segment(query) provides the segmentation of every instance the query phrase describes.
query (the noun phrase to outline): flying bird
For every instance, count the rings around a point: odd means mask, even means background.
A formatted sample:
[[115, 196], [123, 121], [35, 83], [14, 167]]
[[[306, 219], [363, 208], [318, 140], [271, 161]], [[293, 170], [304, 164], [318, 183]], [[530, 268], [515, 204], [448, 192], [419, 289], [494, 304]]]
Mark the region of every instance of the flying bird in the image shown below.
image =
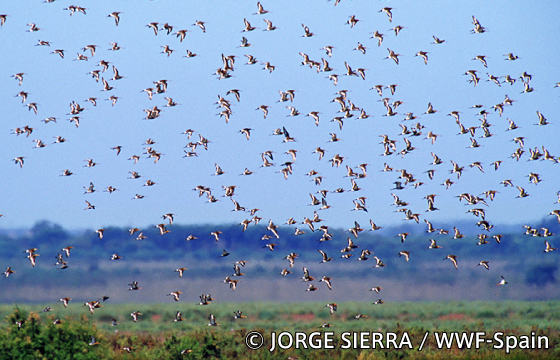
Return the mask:
[[458, 270], [457, 257], [456, 255], [448, 255], [448, 256], [443, 259], [443, 260], [447, 259], [451, 260], [451, 261], [453, 264], [456, 270], [457, 268]]

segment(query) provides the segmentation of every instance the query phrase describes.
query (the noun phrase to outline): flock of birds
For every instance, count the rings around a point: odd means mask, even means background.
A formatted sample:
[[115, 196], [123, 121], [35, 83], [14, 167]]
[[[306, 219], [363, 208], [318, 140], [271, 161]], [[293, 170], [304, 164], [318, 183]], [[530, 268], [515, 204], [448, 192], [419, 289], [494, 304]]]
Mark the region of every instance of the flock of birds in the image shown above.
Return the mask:
[[[200, 199], [204, 199], [213, 206], [231, 207], [231, 211], [242, 215], [239, 232], [262, 221], [261, 214], [266, 214], [266, 203], [259, 204], [263, 209], [245, 207], [240, 204], [238, 193], [261, 190], [265, 192], [272, 191], [264, 182], [259, 190], [244, 185], [244, 179], [256, 173], [264, 173], [272, 166], [281, 169], [268, 176], [281, 176], [289, 182], [293, 176], [298, 175], [300, 157], [318, 164], [331, 163], [327, 170], [341, 178], [348, 178], [349, 186], [325, 189], [323, 181], [328, 178], [315, 169], [308, 169], [307, 175], [318, 191], [309, 193], [309, 201], [302, 205], [314, 212], [301, 219], [266, 219], [266, 230], [261, 239], [254, 239], [261, 251], [281, 252], [279, 259], [287, 260], [286, 265], [278, 274], [283, 277], [295, 277], [306, 283], [305, 291], [332, 290], [337, 284], [334, 276], [313, 276], [306, 265], [295, 266], [299, 254], [287, 251], [286, 240], [280, 238], [278, 227], [291, 227], [295, 236], [319, 232], [317, 261], [323, 264], [333, 261], [370, 260], [374, 268], [384, 268], [388, 259], [380, 259], [360, 241], [359, 235], [365, 230], [356, 220], [349, 230], [347, 239], [334, 238], [331, 229], [319, 215], [320, 210], [334, 212], [345, 218], [358, 213], [369, 216], [371, 208], [383, 206], [372, 191], [362, 190], [373, 170], [394, 178], [394, 187], [375, 191], [390, 193], [394, 201], [385, 211], [395, 209], [407, 221], [426, 226], [430, 237], [428, 250], [442, 252], [442, 260], [449, 260], [450, 270], [470, 265], [461, 263], [459, 254], [446, 253], [436, 236], [443, 240], [465, 238], [459, 228], [443, 229], [432, 226], [432, 215], [439, 210], [436, 198], [448, 196], [465, 171], [478, 171], [481, 175], [491, 172], [499, 173], [502, 163], [514, 164], [521, 162], [547, 162], [554, 168], [560, 160], [543, 145], [526, 148], [523, 129], [534, 126], [551, 127], [547, 113], [535, 110], [533, 119], [504, 119], [501, 115], [514, 117], [513, 109], [518, 97], [546, 89], [533, 88], [531, 69], [519, 74], [495, 75], [489, 73], [496, 62], [522, 62], [524, 54], [505, 53], [503, 59], [489, 59], [483, 55], [473, 54], [473, 69], [476, 65], [484, 67], [478, 70], [465, 69], [464, 75], [473, 87], [494, 86], [498, 89], [508, 88], [511, 93], [517, 93], [516, 97], [505, 95], [503, 101], [491, 106], [473, 104], [472, 109], [440, 110], [430, 102], [423, 113], [401, 112], [401, 107], [408, 102], [398, 100], [399, 89], [406, 84], [377, 85], [370, 80], [373, 76], [368, 69], [355, 67], [347, 61], [334, 62], [331, 58], [338, 52], [358, 52], [368, 56], [383, 45], [389, 35], [383, 30], [374, 30], [369, 38], [363, 38], [353, 50], [346, 42], [347, 49], [328, 45], [329, 39], [322, 37], [324, 55], [315, 57], [316, 49], [305, 48], [293, 50], [301, 55], [301, 63], [291, 64], [318, 74], [318, 91], [335, 92], [330, 103], [335, 103], [339, 111], [330, 119], [331, 125], [322, 122], [331, 112], [326, 103], [320, 110], [299, 111], [295, 106], [301, 91], [297, 89], [278, 89], [279, 96], [267, 103], [253, 106], [254, 114], [262, 114], [263, 121], [269, 121], [271, 117], [299, 118], [302, 122], [311, 117], [318, 131], [308, 139], [314, 149], [312, 153], [302, 146], [298, 147], [300, 140], [287, 129], [298, 127], [290, 122], [282, 120], [282, 125], [263, 136], [250, 127], [244, 127], [237, 132], [243, 136], [234, 142], [254, 141], [256, 136], [270, 144], [279, 137], [283, 151], [258, 151], [261, 164], [259, 169], [249, 166], [226, 181], [237, 179], [238, 186], [223, 182], [223, 193], [206, 185], [199, 185], [194, 188]], [[88, 62], [92, 69], [88, 74], [93, 79], [83, 79], [97, 84], [97, 90], [105, 94], [104, 100], [109, 100], [111, 107], [118, 108], [120, 98], [126, 98], [126, 94], [117, 95], [120, 83], [127, 81], [127, 75], [118, 68], [117, 62], [99, 60], [99, 52], [108, 57], [112, 53], [126, 53], [127, 49], [113, 41], [108, 51], [100, 51], [100, 45], [86, 44], [80, 49], [60, 49], [47, 38], [43, 38], [41, 24], [29, 23], [27, 31], [40, 38], [35, 46], [51, 49], [40, 55], [35, 48], [23, 50], [29, 57], [56, 56], [62, 61], [76, 53], [75, 61]], [[250, 34], [259, 28], [253, 25], [264, 21], [267, 27], [259, 31], [281, 31], [283, 24], [274, 22], [274, 9], [257, 2], [256, 11], [239, 20], [239, 30], [242, 34], [239, 47], [244, 53], [229, 54], [225, 48], [220, 59], [204, 58], [208, 62], [219, 62], [220, 66], [207, 82], [224, 84], [234, 78], [239, 67], [260, 65], [267, 75], [279, 70], [273, 61], [259, 61], [251, 52]], [[487, 217], [487, 209], [491, 209], [495, 197], [513, 197], [507, 188], [516, 188], [520, 199], [532, 196], [528, 186], [538, 186], [542, 180], [555, 181], [552, 177], [544, 179], [540, 173], [530, 172], [527, 176], [529, 180], [526, 185], [519, 180], [504, 179], [501, 183], [501, 191], [496, 190], [498, 183], [482, 193], [465, 192], [453, 195], [469, 206], [468, 212], [474, 216], [479, 232], [476, 245], [488, 244], [491, 239], [499, 244], [502, 240], [502, 234], [492, 232], [494, 227], [491, 216]], [[442, 141], [439, 134], [441, 124], [429, 121], [431, 115], [445, 113], [457, 124], [457, 137], [448, 140], [452, 146], [471, 143], [464, 151], [490, 145], [497, 133], [508, 132], [516, 146], [509, 159], [487, 161], [493, 151], [482, 154], [483, 158], [470, 164], [452, 161], [447, 154], [441, 157], [426, 147]], [[172, 45], [162, 44], [159, 49], [145, 48], [145, 52], [160, 52], [162, 65], [167, 58], [181, 56], [187, 58], [204, 57], [190, 50], [181, 49], [191, 33], [197, 31], [206, 34], [216, 25], [209, 21], [195, 20], [183, 27], [160, 22], [145, 23], [142, 36], [166, 37], [167, 41], [176, 41]], [[172, 98], [170, 94], [174, 79], [155, 79], [150, 86], [138, 91], [147, 95], [146, 102], [151, 104], [144, 110], [146, 120], [165, 121], [165, 109], [187, 104], [188, 98]], [[13, 138], [20, 142], [34, 141], [36, 148], [64, 146], [68, 139], [71, 144], [73, 139], [53, 134], [55, 140], [51, 143], [35, 137], [37, 129], [55, 131], [64, 126], [61, 117], [51, 116], [40, 120], [32, 115], [26, 124], [10, 129]], [[343, 141], [346, 128], [356, 126], [360, 123], [371, 135], [370, 140], [380, 138], [379, 153], [371, 155], [360, 163], [350, 163], [351, 156], [347, 156], [339, 145]], [[89, 149], [94, 154], [99, 151], [113, 151], [113, 158], [128, 157], [128, 167], [133, 168], [136, 163], [150, 159], [156, 164], [166, 161], [166, 155], [156, 148], [166, 140], [149, 137], [142, 145], [145, 153], [137, 155], [117, 142], [106, 149]], [[218, 115], [226, 124], [215, 124], [215, 133], [239, 121], [235, 114], [235, 105], [251, 101], [251, 88], [231, 88], [217, 98]], [[194, 123], [180, 135], [189, 143], [179, 151], [182, 158], [211, 158], [214, 142], [200, 132]], [[16, 81], [11, 84], [19, 89], [15, 97], [35, 115], [42, 114], [41, 98], [25, 90], [28, 82], [33, 81], [33, 74], [28, 74], [26, 68], [10, 76]], [[369, 83], [369, 97], [382, 103], [386, 111], [380, 113], [370, 110], [373, 106], [360, 107], [352, 101], [353, 90], [340, 87], [341, 83], [350, 88], [352, 77]], [[88, 99], [70, 99], [68, 119], [80, 132], [84, 113], [101, 105], [95, 92]], [[127, 11], [104, 14], [78, 6], [69, 6], [59, 11], [68, 12], [70, 16], [98, 16], [100, 21], [115, 21], [111, 25], [117, 28], [126, 27]], [[391, 158], [401, 163], [417, 152], [430, 153], [433, 162], [422, 174], [391, 166]], [[442, 172], [451, 174], [439, 185], [443, 193], [427, 193], [423, 197], [427, 206], [426, 210], [412, 210], [413, 202], [404, 199], [412, 193], [418, 194]], [[390, 30], [397, 41], [407, 27], [394, 24], [401, 9], [395, 6], [378, 9], [383, 17], [375, 18], [381, 29], [395, 25]], [[232, 291], [242, 287], [239, 280], [244, 277], [243, 268], [250, 274], [250, 260], [234, 259], [233, 272], [222, 280]], [[437, 47], [445, 46], [447, 41], [434, 35], [432, 43], [426, 42], [420, 46], [433, 47], [430, 51], [420, 50], [414, 56], [425, 66], [430, 66], [433, 57], [438, 57]], [[134, 201], [145, 198], [139, 191], [156, 185], [165, 186], [163, 182], [155, 181], [134, 170], [130, 170], [129, 182], [140, 180], [143, 184], [132, 189]], [[196, 182], [209, 181], [209, 176], [221, 179], [230, 172], [230, 155], [225, 152], [223, 162], [213, 160], [215, 173], [197, 176]], [[162, 215], [156, 226], [163, 237], [172, 230], [175, 217], [186, 219], [189, 212], [176, 210], [177, 214], [169, 212]], [[63, 269], [69, 268], [71, 251], [87, 251], [74, 246], [65, 246], [56, 257], [56, 265]], [[99, 191], [92, 181], [84, 187], [84, 211], [104, 211], [95, 206], [90, 194]], [[219, 244], [222, 232], [218, 229], [209, 234], [185, 234], [185, 241], [207, 241], [213, 239]], [[536, 209], [543, 217], [547, 215], [556, 216], [560, 223], [560, 210], [552, 208], [554, 201], [560, 202], [560, 191], [555, 199], [553, 195], [549, 204], [543, 204], [542, 209]], [[27, 22], [4, 13], [0, 18], [2, 31], [9, 27], [21, 27]], [[487, 28], [473, 15], [471, 37], [484, 37], [488, 31], [501, 31]], [[339, 256], [331, 257], [320, 246], [326, 241], [343, 242]], [[545, 238], [555, 235], [546, 228], [535, 228], [526, 225], [526, 235]], [[344, 26], [359, 28], [363, 19], [377, 14], [350, 15]], [[35, 155], [30, 151], [28, 156], [14, 154], [13, 161], [17, 167], [25, 168]], [[33, 267], [39, 262], [39, 248], [22, 249]], [[302, 23], [300, 38], [320, 37], [319, 31]], [[385, 59], [391, 60], [391, 66], [401, 66], [401, 55], [388, 47]], [[375, 133], [375, 122], [382, 122], [400, 130], [385, 134]], [[17, 268], [24, 264], [7, 266], [3, 276], [17, 282]], [[83, 304], [93, 314], [108, 297], [103, 297]], [[134, 227], [128, 231], [132, 241], [145, 240], [144, 230]], [[402, 250], [394, 254], [405, 261], [421, 255]], [[208, 306], [215, 299], [205, 291], [200, 297], [199, 305]], [[332, 198], [337, 196], [353, 196], [345, 203], [353, 205], [342, 208]], [[390, 235], [399, 238], [401, 247], [406, 247], [408, 231]], [[103, 167], [92, 158], [84, 159], [84, 168]], [[547, 239], [543, 239], [543, 252], [548, 253], [557, 250]], [[138, 281], [133, 281], [127, 291], [150, 291], [140, 287]], [[166, 295], [179, 302], [183, 291], [173, 290]], [[132, 186], [122, 190], [109, 185], [101, 192], [129, 191]], [[491, 261], [482, 259], [477, 265], [491, 271]], [[75, 174], [71, 169], [63, 169], [58, 175], [65, 178]], [[478, 123], [473, 124], [465, 113], [475, 111]], [[109, 261], [119, 261], [127, 256], [114, 252]], [[370, 218], [370, 232], [383, 228]], [[188, 268], [182, 267], [175, 270], [181, 278], [187, 273]], [[209, 326], [218, 326], [214, 315], [209, 314]], [[65, 296], [59, 300], [66, 308], [72, 299]], [[105, 229], [100, 227], [95, 231], [100, 239], [104, 236]], [[143, 314], [137, 311], [130, 314], [134, 322]], [[172, 321], [178, 322], [184, 320], [179, 310]], [[328, 303], [331, 314], [337, 310], [337, 303]], [[507, 285], [506, 279], [498, 273], [496, 277], [501, 276], [498, 286]], [[234, 319], [246, 318], [240, 310], [234, 313]], [[161, 96], [166, 100], [165, 105], [153, 105]], [[47, 0], [43, 6], [58, 6], [54, 0]], [[3, 216], [10, 217], [9, 207], [4, 204]], [[381, 294], [382, 288], [377, 285], [369, 290]], [[26, 113], [10, 114], [22, 121]], [[236, 256], [224, 249], [220, 257]], [[291, 275], [302, 268], [302, 276]], [[239, 64], [241, 57], [247, 58], [246, 64]], [[356, 319], [367, 318], [365, 314], [357, 314]], [[360, 147], [359, 143], [350, 142], [350, 147]], [[378, 299], [373, 304], [382, 304], [386, 301]], [[296, 183], [287, 186], [305, 187]], [[99, 344], [92, 338], [90, 345]], [[440, 120], [448, 122], [449, 118], [445, 116]], [[323, 127], [329, 135], [323, 137]], [[246, 155], [253, 156], [253, 148]], [[88, 103], [87, 107], [81, 105], [84, 100]], [[198, 201], [194, 195], [189, 201]], [[288, 111], [282, 114], [283, 105]], [[549, 88], [560, 86], [552, 83]], [[118, 325], [116, 318], [111, 325]], [[48, 306], [44, 312], [53, 310]]]

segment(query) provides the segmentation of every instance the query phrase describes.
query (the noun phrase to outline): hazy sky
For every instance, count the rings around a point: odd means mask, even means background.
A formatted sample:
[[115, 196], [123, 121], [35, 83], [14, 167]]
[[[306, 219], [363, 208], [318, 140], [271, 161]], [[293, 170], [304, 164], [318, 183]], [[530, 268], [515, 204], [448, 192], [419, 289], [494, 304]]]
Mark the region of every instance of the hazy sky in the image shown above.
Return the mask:
[[[405, 215], [393, 205], [393, 192], [415, 213], [435, 224], [464, 218], [479, 221], [456, 196], [465, 192], [479, 197], [485, 190], [498, 190], [495, 200], [473, 206], [486, 209], [486, 219], [492, 223], [528, 223], [538, 221], [557, 208], [559, 164], [543, 160], [529, 161], [529, 149], [547, 149], [552, 156], [560, 157], [559, 83], [559, 4], [551, 2], [500, 1], [375, 1], [343, 0], [335, 7], [333, 1], [261, 1], [267, 14], [257, 14], [256, 1], [80, 1], [77, 5], [87, 8], [86, 14], [63, 10], [69, 3], [4, 0], [0, 5], [0, 13], [9, 15], [0, 30], [0, 102], [2, 106], [0, 176], [0, 227], [5, 228], [27, 227], [44, 218], [68, 228], [98, 228], [110, 226], [142, 226], [159, 223], [163, 214], [173, 212], [178, 223], [236, 223], [251, 217], [247, 212], [232, 212], [234, 206], [221, 187], [236, 185], [234, 199], [246, 209], [260, 208], [256, 215], [282, 225], [290, 216], [300, 222], [320, 207], [311, 205], [310, 193], [320, 198], [319, 190], [351, 189], [346, 164], [359, 173], [358, 164], [367, 163], [367, 177], [355, 180], [361, 191], [327, 194], [329, 209], [318, 212], [327, 226], [349, 228], [356, 221], [365, 226], [371, 218], [380, 226], [400, 224]], [[339, 104], [332, 101], [340, 90], [348, 90], [347, 98], [371, 117], [359, 120], [360, 111], [351, 111], [341, 130], [333, 118], [344, 115]], [[221, 55], [236, 55], [231, 78], [219, 80], [215, 70], [223, 66]], [[474, 137], [481, 147], [471, 148], [471, 134], [457, 135], [460, 129], [449, 112], [458, 111], [464, 127], [477, 127]], [[400, 181], [398, 169], [405, 169], [423, 186], [406, 185], [404, 190], [392, 190], [395, 181]], [[207, 151], [199, 145], [196, 157], [183, 158], [186, 143], [199, 141], [199, 134], [210, 140]], [[97, 65], [102, 60], [110, 62], [108, 71], [99, 73], [114, 88], [108, 91], [87, 72], [103, 69]], [[323, 72], [302, 64], [302, 52], [314, 61], [327, 60], [334, 71]], [[167, 92], [154, 95], [152, 101], [144, 90], [163, 78], [168, 80]], [[285, 151], [298, 150], [292, 173], [286, 181], [280, 171], [291, 158]], [[231, 102], [230, 122], [219, 116], [218, 95]], [[68, 120], [72, 101], [83, 107], [78, 128]], [[193, 189], [198, 185], [208, 186], [219, 202], [209, 203]], [[381, 134], [396, 142], [396, 153], [384, 157]], [[424, 126], [421, 136], [401, 135], [401, 124], [411, 129], [417, 122]], [[393, 111], [398, 115], [388, 116], [381, 98], [404, 102]], [[285, 127], [296, 141], [283, 143], [284, 136], [270, 136], [275, 129]], [[145, 26], [152, 22], [173, 25], [172, 35]], [[520, 147], [511, 139], [524, 137], [524, 152], [518, 162], [510, 156]], [[484, 138], [480, 110], [487, 109], [490, 137]], [[525, 189], [529, 196], [521, 199], [517, 188], [499, 185], [506, 178]], [[365, 68], [365, 77], [346, 76], [345, 61], [354, 69]], [[274, 166], [262, 167], [261, 153], [273, 150]], [[354, 210], [353, 200], [365, 195], [368, 212]], [[148, 120], [143, 110], [156, 106], [162, 110], [158, 118]], [[280, 102], [279, 91], [295, 90], [294, 101]], [[372, 86], [398, 84], [394, 95], [385, 87], [382, 98]], [[318, 187], [306, 173], [315, 169], [324, 179]], [[503, 102], [507, 94], [514, 104], [504, 105], [502, 117], [492, 107]], [[434, 193], [436, 211], [428, 212], [425, 196]], [[147, 145], [162, 155], [158, 163], [145, 154]], [[532, 92], [524, 92], [523, 72], [530, 74]], [[487, 31], [473, 34], [473, 14]], [[33, 127], [30, 136], [13, 134], [14, 128]], [[338, 169], [328, 161], [338, 154], [345, 159]], [[477, 70], [478, 85], [469, 82], [468, 70]], [[551, 123], [537, 127], [537, 110]], [[399, 65], [387, 58], [389, 48], [399, 55]], [[407, 137], [415, 149], [401, 157]], [[380, 47], [372, 36], [376, 30], [385, 35]], [[530, 184], [528, 174], [538, 173], [542, 182]], [[290, 118], [286, 106], [294, 106], [301, 114]], [[173, 33], [182, 29], [188, 30], [182, 43]], [[319, 111], [319, 126], [305, 113]], [[327, 151], [322, 160], [312, 151], [319, 146]], [[458, 180], [451, 161], [465, 169]], [[226, 92], [232, 89], [240, 89], [240, 102]], [[243, 33], [245, 18], [257, 29]], [[111, 81], [113, 65], [124, 78]], [[415, 55], [418, 51], [427, 51], [428, 64]], [[179, 105], [166, 108], [165, 96], [172, 98]], [[255, 56], [259, 63], [246, 66], [248, 54]], [[121, 11], [119, 26], [108, 14]], [[252, 128], [250, 140], [238, 131], [244, 128]], [[426, 137], [430, 131], [439, 136], [433, 145]], [[205, 22], [206, 32], [193, 25], [197, 19]], [[509, 118], [520, 127], [506, 132]], [[392, 22], [380, 9], [392, 7]], [[432, 151], [444, 161], [432, 166]], [[263, 19], [270, 20], [277, 29], [269, 32]], [[262, 68], [265, 61], [276, 67], [272, 73]], [[97, 44], [95, 56], [82, 48]], [[339, 74], [338, 86], [327, 78], [331, 74]], [[215, 176], [215, 162], [224, 170], [224, 175]], [[353, 14], [359, 21], [352, 28], [347, 22]], [[334, 46], [332, 57], [327, 56], [323, 46]], [[117, 42], [121, 49], [109, 52], [110, 42]], [[28, 23], [35, 23], [41, 30], [30, 33]], [[33, 140], [41, 140], [48, 146], [36, 149]], [[267, 119], [257, 107], [269, 105]], [[22, 169], [11, 159], [24, 156]], [[485, 172], [468, 166], [478, 160]], [[430, 101], [437, 113], [425, 115]], [[488, 74], [498, 77], [501, 87], [489, 80]], [[114, 94], [119, 99], [113, 107], [107, 99]], [[398, 25], [404, 27], [397, 37], [391, 28]], [[486, 55], [487, 69], [475, 56]], [[37, 114], [27, 108], [28, 103], [37, 103]], [[190, 140], [182, 132], [189, 129], [196, 131]], [[22, 91], [29, 93], [26, 102], [16, 95]], [[314, 35], [304, 38], [304, 23]], [[23, 83], [10, 76], [24, 72]], [[517, 81], [512, 85], [504, 82], [506, 74]], [[385, 163], [396, 169], [392, 172], [382, 172]], [[162, 52], [167, 44], [173, 51], [169, 57]], [[455, 183], [448, 189], [442, 184], [447, 178]], [[91, 181], [96, 192], [84, 194]], [[404, 121], [407, 112], [411, 112], [418, 118]], [[489, 163], [503, 161], [496, 172]], [[367, 48], [365, 54], [355, 49], [360, 43]], [[134, 170], [142, 176], [137, 179], [128, 179]], [[247, 168], [255, 173], [249, 176], [239, 176]], [[506, 62], [508, 52], [520, 58]], [[119, 189], [111, 194], [103, 191], [109, 186]], [[97, 107], [84, 100], [97, 97]], [[50, 46], [36, 46], [39, 40], [50, 42]], [[65, 58], [51, 52], [63, 48]], [[242, 37], [252, 45], [240, 48]], [[328, 142], [334, 132], [341, 141]], [[433, 180], [424, 172], [436, 169]], [[432, 35], [446, 41], [435, 45]], [[68, 141], [54, 144], [56, 135]], [[96, 209], [85, 210], [87, 199]], [[186, 58], [187, 48], [198, 56]], [[122, 145], [121, 155], [110, 148]], [[98, 165], [84, 167], [90, 158]], [[58, 122], [40, 122], [54, 116]], [[139, 154], [138, 164], [128, 158]], [[88, 60], [76, 60], [79, 54], [87, 56]], [[148, 179], [157, 184], [143, 187]], [[72, 176], [60, 176], [68, 168]], [[132, 200], [139, 193], [146, 198]], [[156, 144], [143, 145], [151, 138]]]

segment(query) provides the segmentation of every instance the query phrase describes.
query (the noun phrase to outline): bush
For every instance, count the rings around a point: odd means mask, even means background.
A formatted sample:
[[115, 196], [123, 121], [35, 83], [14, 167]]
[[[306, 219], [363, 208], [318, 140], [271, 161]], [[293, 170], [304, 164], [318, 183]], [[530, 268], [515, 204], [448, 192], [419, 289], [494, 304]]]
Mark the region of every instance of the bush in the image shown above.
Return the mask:
[[[70, 359], [83, 360], [104, 358], [108, 353], [108, 349], [100, 335], [93, 325], [84, 316], [79, 322], [62, 320], [60, 324], [54, 324], [55, 319], [51, 316], [42, 319], [37, 313], [21, 311], [16, 307], [13, 313], [7, 316], [6, 321], [11, 325], [7, 330], [0, 333], [0, 359]], [[89, 345], [92, 335], [100, 345]]]

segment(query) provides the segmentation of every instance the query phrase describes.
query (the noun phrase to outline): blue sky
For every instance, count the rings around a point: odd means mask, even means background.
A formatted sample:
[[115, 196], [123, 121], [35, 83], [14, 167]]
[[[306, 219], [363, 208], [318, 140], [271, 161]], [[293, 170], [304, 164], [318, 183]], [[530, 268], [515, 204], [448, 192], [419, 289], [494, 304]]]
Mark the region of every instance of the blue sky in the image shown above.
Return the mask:
[[[3, 147], [0, 163], [0, 226], [4, 228], [29, 227], [43, 218], [72, 229], [118, 226], [141, 227], [161, 222], [161, 215], [174, 212], [177, 223], [237, 223], [251, 216], [242, 212], [232, 212], [234, 205], [223, 194], [222, 186], [236, 185], [234, 199], [247, 209], [258, 208], [258, 216], [282, 225], [290, 216], [299, 221], [314, 214], [309, 195], [321, 190], [350, 189], [346, 168], [368, 163], [366, 178], [356, 180], [362, 191], [326, 195], [331, 208], [319, 212], [326, 225], [348, 229], [356, 221], [365, 226], [370, 218], [382, 226], [402, 224], [403, 214], [394, 210], [392, 192], [410, 204], [406, 207], [435, 224], [461, 219], [479, 221], [456, 196], [464, 192], [479, 196], [485, 190], [500, 191], [492, 203], [487, 198], [486, 219], [494, 224], [538, 222], [557, 207], [558, 164], [545, 160], [529, 161], [529, 148], [544, 147], [556, 158], [560, 157], [559, 130], [559, 57], [558, 5], [548, 1], [529, 5], [522, 1], [470, 2], [362, 1], [307, 1], [261, 2], [269, 14], [255, 15], [257, 2], [201, 1], [80, 2], [87, 12], [70, 15], [66, 3], [33, 1], [24, 6], [19, 1], [5, 0], [0, 6], [0, 13], [9, 15], [0, 30], [2, 129], [0, 137]], [[407, 137], [416, 149], [406, 155], [383, 156], [382, 133], [396, 141], [397, 152], [405, 147], [399, 123], [410, 128], [419, 121], [424, 127], [421, 136]], [[342, 131], [331, 119], [343, 115], [338, 104], [331, 101], [339, 90], [348, 90], [348, 98], [372, 117], [358, 120], [359, 112], [344, 120]], [[123, 79], [112, 81], [111, 67], [101, 75], [114, 89], [108, 92], [88, 74], [102, 59], [117, 67]], [[381, 172], [385, 163], [412, 174], [423, 186], [392, 190], [399, 172]], [[373, 85], [399, 84], [394, 95], [384, 88], [383, 97], [404, 102], [390, 118]], [[154, 21], [188, 31], [184, 42], [160, 29], [157, 36], [146, 25]], [[460, 135], [451, 111], [460, 111], [460, 120], [466, 127], [477, 126], [475, 137], [481, 147], [470, 148], [470, 134]], [[211, 141], [207, 151], [198, 146], [198, 157], [183, 158], [186, 143], [199, 140], [199, 133]], [[222, 65], [221, 54], [236, 56], [231, 78], [219, 80], [214, 74]], [[333, 72], [323, 72], [301, 65], [303, 52], [315, 61], [328, 60]], [[168, 79], [168, 92], [149, 98], [143, 90], [159, 79]], [[484, 138], [475, 104], [482, 104], [487, 111], [492, 137]], [[218, 94], [231, 101], [232, 115], [227, 125], [217, 106]], [[84, 107], [78, 128], [67, 120], [72, 100]], [[297, 157], [287, 181], [280, 172], [291, 148], [297, 150]], [[209, 204], [192, 189], [199, 185], [209, 186], [219, 202]], [[157, 164], [146, 156], [144, 142], [150, 138], [157, 142], [151, 147], [163, 155]], [[511, 139], [524, 136], [525, 152], [518, 162], [509, 156], [519, 147]], [[297, 142], [282, 143], [283, 137], [270, 135], [275, 129], [285, 127]], [[261, 152], [274, 151], [274, 167], [262, 168]], [[345, 75], [345, 61], [354, 69], [366, 68], [366, 78]], [[514, 102], [499, 116], [492, 106], [501, 103], [507, 94]], [[499, 184], [507, 179], [526, 190], [530, 197], [516, 198], [520, 191]], [[353, 199], [365, 195], [368, 212], [354, 211]], [[526, 93], [520, 77], [524, 71], [532, 75], [532, 92]], [[279, 102], [279, 91], [296, 90], [294, 102]], [[144, 110], [157, 106], [163, 110], [158, 118], [146, 121]], [[35, 129], [30, 136], [12, 134], [12, 129], [28, 125]], [[306, 174], [314, 168], [325, 180], [317, 187]], [[435, 206], [441, 210], [427, 213], [427, 194], [436, 194]], [[460, 179], [451, 173], [451, 160], [466, 168]], [[463, 73], [475, 69], [481, 81], [475, 87]], [[473, 14], [488, 31], [473, 35]], [[336, 153], [345, 158], [339, 169], [328, 162]], [[400, 54], [399, 65], [387, 58], [388, 48]], [[527, 175], [538, 172], [543, 182], [530, 184]], [[385, 35], [380, 47], [371, 36], [376, 30]], [[81, 50], [90, 43], [98, 46], [95, 56]], [[320, 111], [319, 127], [305, 113]], [[287, 105], [295, 107], [302, 115], [288, 118]], [[428, 65], [414, 55], [419, 51], [428, 51]], [[539, 110], [551, 124], [537, 127]], [[319, 146], [327, 151], [322, 161], [312, 151]], [[259, 63], [246, 66], [246, 54], [255, 55]], [[166, 108], [164, 96], [172, 97], [179, 105]], [[435, 153], [445, 162], [434, 167], [430, 153]], [[121, 11], [119, 27], [107, 14]], [[213, 177], [215, 162], [220, 165], [226, 174]], [[258, 29], [244, 33], [244, 18]], [[487, 73], [500, 77], [501, 87], [488, 80]], [[206, 32], [192, 25], [196, 20], [206, 21]], [[96, 186], [94, 194], [83, 194], [90, 181]], [[337, 87], [327, 77], [331, 73], [340, 74]], [[238, 131], [244, 128], [252, 128], [250, 141]], [[468, 166], [476, 160], [482, 164], [485, 173]], [[29, 33], [27, 23], [36, 23], [42, 30]], [[49, 146], [34, 149], [34, 139], [41, 139]], [[277, 68], [270, 74], [260, 62], [269, 62]], [[240, 89], [241, 102], [225, 92]], [[433, 145], [425, 137], [431, 131], [439, 136]], [[393, 20], [379, 10], [387, 6], [392, 8]], [[271, 20], [277, 29], [269, 32], [263, 19]], [[25, 72], [22, 86], [11, 75]], [[502, 83], [506, 74], [517, 80], [513, 85]], [[331, 59], [321, 48], [328, 45], [334, 47]], [[26, 103], [16, 96], [21, 90], [29, 93]], [[406, 112], [412, 112], [419, 118], [403, 122]], [[353, 15], [360, 21], [352, 28], [346, 22]], [[430, 101], [438, 112], [424, 115]], [[520, 129], [507, 131], [509, 117]], [[473, 57], [485, 54], [488, 68]], [[161, 53], [165, 44], [175, 51], [169, 56]], [[335, 133], [342, 140], [329, 144], [330, 133]], [[490, 162], [504, 161], [497, 171], [491, 169]], [[196, 130], [190, 141], [182, 132], [188, 129]], [[24, 104], [37, 102], [37, 115]], [[441, 184], [448, 178], [455, 182], [448, 190]], [[269, 105], [268, 118], [256, 107]], [[404, 27], [397, 37], [390, 28], [399, 25]], [[255, 172], [251, 176], [239, 176], [246, 167]], [[302, 24], [316, 35], [305, 38]], [[505, 61], [507, 52], [520, 57], [514, 61]], [[119, 96], [115, 106], [105, 99], [112, 95]], [[110, 185], [120, 190], [111, 194], [102, 191]], [[46, 124], [40, 121], [53, 115], [58, 121]], [[11, 159], [25, 157], [22, 169]], [[436, 168], [433, 181], [423, 172]], [[359, 42], [367, 48], [365, 54], [355, 50]], [[40, 39], [51, 42], [50, 46], [35, 46]], [[69, 141], [53, 145], [55, 135]], [[65, 59], [50, 52], [65, 49]], [[107, 51], [115, 41], [123, 49]], [[88, 61], [75, 60], [78, 53], [88, 56]], [[134, 155], [142, 156], [137, 164], [127, 159]], [[84, 100], [97, 96], [97, 107]], [[239, 47], [244, 36], [252, 46]], [[69, 177], [60, 176], [65, 168], [74, 173]], [[446, 42], [432, 45], [434, 35]], [[98, 165], [83, 167], [91, 157]], [[143, 177], [129, 180], [131, 170]], [[119, 157], [111, 147], [123, 146]], [[185, 58], [187, 48], [198, 56]], [[148, 179], [157, 183], [153, 186], [142, 186]], [[86, 211], [86, 200], [96, 207]], [[145, 195], [145, 199], [131, 199], [137, 194]]]

